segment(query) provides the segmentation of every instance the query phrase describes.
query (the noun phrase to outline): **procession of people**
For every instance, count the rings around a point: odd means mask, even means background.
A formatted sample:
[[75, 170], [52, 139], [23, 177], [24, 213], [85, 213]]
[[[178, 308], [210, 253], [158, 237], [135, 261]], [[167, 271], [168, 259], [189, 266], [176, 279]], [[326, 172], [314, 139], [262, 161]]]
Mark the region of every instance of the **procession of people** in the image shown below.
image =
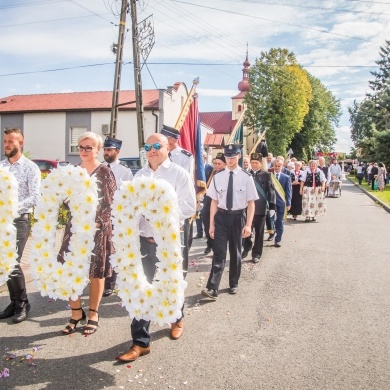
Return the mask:
[[[307, 169], [302, 169], [303, 164], [295, 159], [285, 160], [283, 156], [274, 157], [264, 149], [244, 156], [241, 144], [228, 144], [223, 147], [223, 152], [218, 152], [207, 167], [206, 188], [200, 208], [196, 198], [194, 180], [194, 159], [191, 153], [181, 148], [178, 143], [180, 131], [165, 125], [160, 132], [149, 136], [144, 146], [148, 163], [133, 176], [130, 170], [120, 164], [118, 158], [122, 144], [121, 140], [109, 137], [104, 140], [97, 133], [87, 132], [78, 137], [79, 166], [85, 169], [89, 177], [97, 179], [98, 202], [95, 219], [94, 247], [89, 266], [89, 314], [82, 308], [80, 296], [72, 296], [69, 300], [71, 315], [67, 325], [61, 330], [61, 334], [68, 335], [76, 332], [78, 323], [87, 324], [83, 329], [84, 335], [91, 335], [99, 330], [99, 307], [102, 297], [108, 297], [114, 293], [116, 286], [116, 273], [109, 260], [116, 251], [112, 237], [115, 231], [121, 229], [122, 221], [112, 218], [111, 213], [117, 188], [149, 177], [162, 182], [176, 193], [178, 208], [178, 228], [171, 239], [178, 237], [181, 243], [180, 269], [183, 274], [183, 284], [188, 270], [188, 260], [192, 237], [192, 223], [196, 214], [200, 218], [201, 231], [198, 222], [197, 239], [204, 230], [206, 238], [205, 256], [212, 252], [212, 263], [206, 286], [200, 293], [206, 299], [217, 300], [220, 283], [229, 258], [229, 294], [238, 294], [242, 262], [250, 253], [252, 263], [259, 263], [263, 255], [264, 236], [266, 227], [275, 248], [280, 248], [288, 212], [294, 221], [301, 217], [305, 222], [315, 221], [317, 217], [325, 215], [325, 194], [330, 175], [339, 174], [336, 163], [327, 168], [324, 159], [309, 161]], [[40, 173], [37, 167], [22, 154], [23, 134], [20, 129], [9, 129], [4, 132], [4, 146], [6, 159], [0, 162], [0, 167], [5, 167], [16, 176], [19, 188], [19, 216], [13, 223], [17, 230], [18, 263], [7, 281], [11, 303], [0, 313], [0, 319], [12, 318], [13, 323], [19, 323], [27, 319], [31, 308], [28, 298], [22, 270], [19, 263], [30, 231], [30, 218], [40, 194]], [[157, 230], [162, 226], [141, 215], [139, 222], [139, 246], [142, 257], [142, 266], [147, 282], [152, 285], [157, 272], [160, 253], [157, 242]], [[131, 344], [129, 350], [117, 359], [124, 362], [134, 361], [140, 356], [150, 353], [151, 336], [149, 330], [150, 318], [131, 318]], [[70, 242], [79, 221], [71, 218], [65, 228], [65, 232], [57, 261], [63, 264], [72, 249]], [[170, 338], [176, 340], [182, 336], [184, 329], [184, 303], [170, 326]], [[98, 154], [103, 149], [104, 162], [98, 161]], [[69, 207], [66, 200], [63, 207]], [[206, 153], [203, 157], [208, 164]], [[240, 167], [241, 156], [244, 164]]]

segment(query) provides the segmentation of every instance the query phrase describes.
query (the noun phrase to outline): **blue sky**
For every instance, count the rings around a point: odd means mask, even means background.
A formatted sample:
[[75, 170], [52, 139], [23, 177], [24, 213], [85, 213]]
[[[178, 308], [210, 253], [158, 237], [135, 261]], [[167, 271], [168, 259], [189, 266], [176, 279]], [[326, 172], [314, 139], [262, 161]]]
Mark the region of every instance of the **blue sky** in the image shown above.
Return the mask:
[[[138, 22], [153, 14], [155, 44], [142, 71], [143, 89], [164, 88], [182, 80], [190, 87], [194, 78], [200, 76], [198, 90], [200, 111], [226, 111], [231, 109], [231, 97], [237, 94], [237, 85], [242, 76], [242, 67], [248, 43], [250, 63], [263, 52], [273, 47], [282, 47], [294, 52], [299, 63], [320, 80], [341, 100], [343, 113], [337, 133], [336, 151], [349, 151], [351, 146], [347, 108], [355, 100], [361, 100], [368, 89], [368, 82], [372, 77], [369, 72], [377, 69], [375, 62], [379, 57], [379, 49], [390, 36], [390, 0], [374, 1], [342, 0], [332, 1], [278, 0], [274, 1], [234, 0], [146, 0], [137, 2]], [[115, 57], [109, 47], [117, 41], [119, 16], [121, 0], [1, 0], [0, 5], [0, 97], [16, 94], [54, 93], [62, 92], [112, 90], [114, 77]], [[134, 89], [132, 57], [130, 14], [128, 14], [122, 78], [122, 89]]]

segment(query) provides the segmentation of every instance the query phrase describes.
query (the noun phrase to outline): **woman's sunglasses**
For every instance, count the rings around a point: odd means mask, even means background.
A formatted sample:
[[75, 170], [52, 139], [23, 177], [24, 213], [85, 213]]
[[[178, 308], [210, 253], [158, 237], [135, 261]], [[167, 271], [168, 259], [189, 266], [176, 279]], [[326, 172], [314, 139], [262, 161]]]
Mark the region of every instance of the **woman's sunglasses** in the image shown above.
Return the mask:
[[156, 150], [160, 150], [163, 145], [159, 143], [156, 143], [152, 144], [144, 144], [144, 147], [145, 151], [150, 151], [152, 148]]

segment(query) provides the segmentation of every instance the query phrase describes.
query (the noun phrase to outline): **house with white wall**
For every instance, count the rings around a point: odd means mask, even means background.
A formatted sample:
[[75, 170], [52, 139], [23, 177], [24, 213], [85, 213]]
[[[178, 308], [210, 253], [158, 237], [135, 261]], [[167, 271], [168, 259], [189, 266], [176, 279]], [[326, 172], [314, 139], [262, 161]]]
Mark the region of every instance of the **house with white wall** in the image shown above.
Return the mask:
[[[101, 91], [99, 92], [86, 92], [20, 95], [16, 95], [0, 98], [0, 124], [2, 141], [4, 129], [14, 127], [19, 128], [24, 132], [25, 140], [24, 152], [29, 152], [31, 158], [53, 159], [64, 160], [74, 163], [80, 162], [77, 147], [77, 139], [80, 134], [86, 131], [92, 131], [104, 137], [109, 134], [112, 99], [112, 91]], [[173, 86], [163, 89], [143, 90], [144, 122], [144, 140], [153, 133], [161, 131], [162, 125], [174, 126], [188, 95], [188, 90], [185, 84], [177, 81]], [[134, 91], [125, 90], [120, 92], [116, 138], [123, 140], [121, 157], [139, 157], [135, 95]], [[2, 150], [1, 158], [5, 158]]]

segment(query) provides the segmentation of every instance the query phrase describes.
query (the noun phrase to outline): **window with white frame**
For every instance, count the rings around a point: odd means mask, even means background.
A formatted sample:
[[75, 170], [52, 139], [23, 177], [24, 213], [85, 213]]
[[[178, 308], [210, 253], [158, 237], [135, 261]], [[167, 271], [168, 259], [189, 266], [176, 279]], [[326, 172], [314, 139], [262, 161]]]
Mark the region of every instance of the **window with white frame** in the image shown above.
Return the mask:
[[71, 127], [70, 130], [70, 153], [78, 153], [78, 148], [77, 150], [78, 143], [78, 139], [80, 135], [87, 131], [87, 128], [85, 127]]

